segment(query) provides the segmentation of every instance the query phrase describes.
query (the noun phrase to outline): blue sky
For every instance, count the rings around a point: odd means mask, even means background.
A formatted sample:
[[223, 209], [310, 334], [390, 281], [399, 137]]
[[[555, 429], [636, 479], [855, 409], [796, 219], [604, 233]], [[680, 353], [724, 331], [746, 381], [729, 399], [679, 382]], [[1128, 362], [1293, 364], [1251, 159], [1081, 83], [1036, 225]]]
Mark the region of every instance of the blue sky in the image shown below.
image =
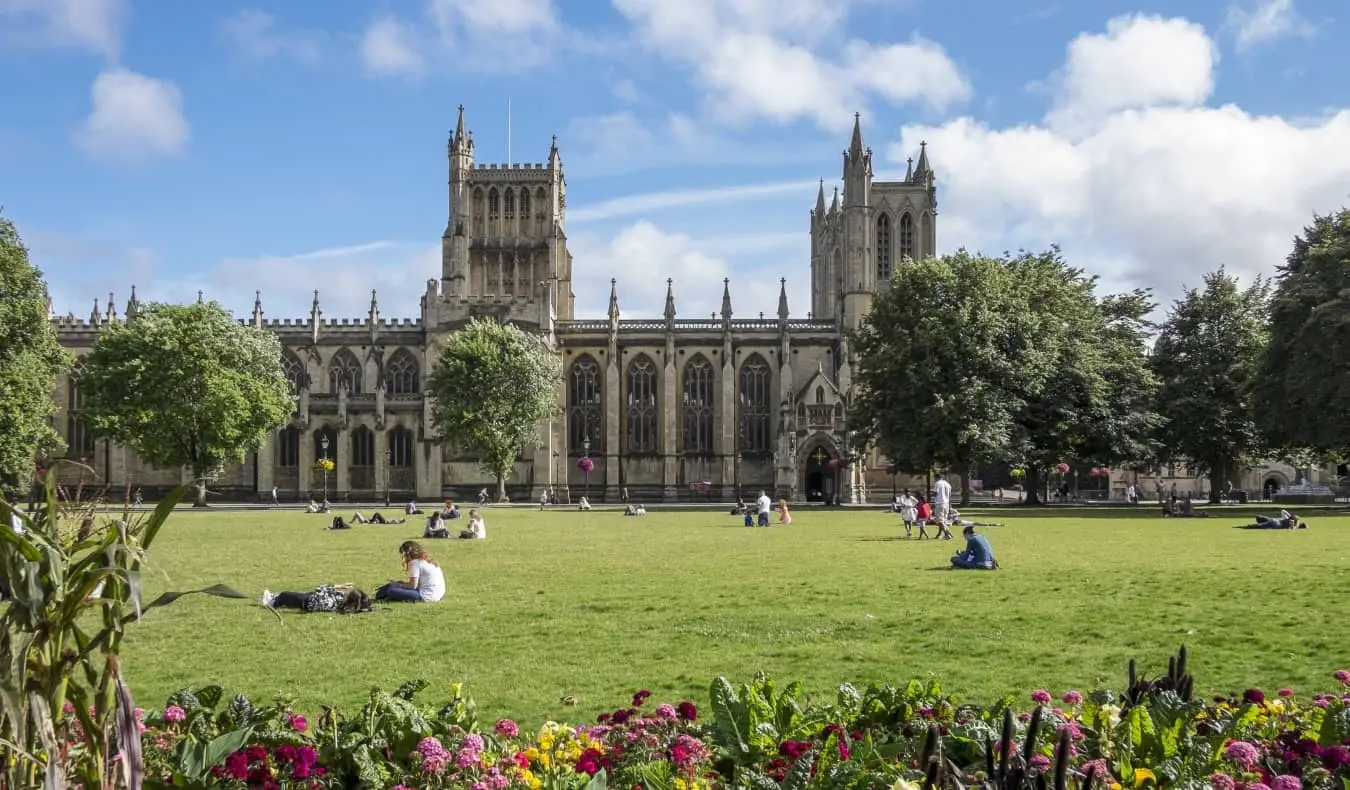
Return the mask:
[[1273, 271], [1313, 212], [1331, 211], [1350, 201], [1350, 38], [1343, 0], [1189, 0], [1181, 2], [994, 0], [390, 0], [369, 3], [316, 0], [192, 3], [152, 0], [0, 0], [0, 200], [48, 277], [58, 312], [85, 316], [114, 291], [120, 311], [133, 283], [142, 299], [192, 300], [199, 289], [244, 315], [261, 289], [268, 317], [302, 317], [317, 287], [326, 317], [362, 317], [376, 288], [384, 316], [413, 316], [427, 279], [439, 276], [439, 240], [446, 218], [446, 135], [462, 102], [483, 163], [506, 161], [509, 135], [513, 161], [542, 161], [557, 134], [569, 183], [569, 236], [580, 312], [603, 312], [610, 278], [618, 278], [622, 311], [631, 316], [660, 313], [666, 277], [674, 278], [680, 313], [692, 316], [717, 309], [721, 278], [730, 276], [738, 315], [775, 310], [778, 278], [786, 277], [795, 313], [809, 305], [807, 217], [819, 178], [835, 185], [854, 112], [861, 112], [880, 176], [895, 172], [926, 139], [939, 183], [938, 252], [965, 246], [990, 252], [1060, 243], [1071, 260], [1099, 274], [1108, 288], [1148, 286], [1167, 300], [1220, 264], [1244, 275]]

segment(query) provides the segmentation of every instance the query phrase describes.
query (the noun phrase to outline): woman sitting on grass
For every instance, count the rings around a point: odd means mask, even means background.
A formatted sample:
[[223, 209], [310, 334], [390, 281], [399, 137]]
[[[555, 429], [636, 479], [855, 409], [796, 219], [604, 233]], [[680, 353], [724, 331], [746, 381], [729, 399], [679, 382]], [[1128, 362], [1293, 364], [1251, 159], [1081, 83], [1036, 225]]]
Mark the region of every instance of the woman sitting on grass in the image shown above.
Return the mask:
[[484, 518], [477, 509], [473, 509], [469, 513], [468, 521], [465, 529], [458, 534], [460, 539], [486, 539], [486, 530]]
[[777, 523], [781, 525], [788, 525], [792, 524], [792, 518], [787, 501], [784, 499], [779, 501], [778, 510], [778, 518]]
[[363, 591], [348, 583], [333, 585], [321, 585], [310, 593], [290, 592], [273, 593], [265, 588], [261, 598], [261, 606], [272, 609], [286, 608], [298, 610], [308, 613], [334, 612], [341, 613], [356, 613], [370, 611], [372, 607], [368, 596]]
[[399, 548], [408, 577], [407, 581], [393, 580], [377, 589], [376, 600], [394, 602], [439, 602], [445, 594], [445, 582], [442, 570], [421, 545], [414, 541], [405, 541]]

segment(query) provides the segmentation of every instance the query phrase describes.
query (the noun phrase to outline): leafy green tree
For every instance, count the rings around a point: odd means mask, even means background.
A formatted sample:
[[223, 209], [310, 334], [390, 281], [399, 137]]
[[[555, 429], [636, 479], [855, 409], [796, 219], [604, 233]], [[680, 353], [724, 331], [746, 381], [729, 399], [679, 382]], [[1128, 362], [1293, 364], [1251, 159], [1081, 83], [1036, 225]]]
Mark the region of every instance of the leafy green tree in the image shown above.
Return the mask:
[[1259, 279], [1245, 289], [1222, 269], [1206, 275], [1203, 290], [1189, 289], [1173, 305], [1155, 343], [1150, 363], [1160, 382], [1157, 410], [1162, 418], [1157, 440], [1164, 459], [1185, 459], [1210, 479], [1210, 502], [1218, 503], [1225, 482], [1233, 473], [1255, 461], [1266, 448], [1253, 418], [1251, 386], [1268, 342], [1267, 320], [1270, 292], [1269, 282]]
[[27, 251], [13, 223], [0, 215], [0, 489], [16, 487], [29, 478], [36, 457], [60, 451], [63, 443], [50, 424], [50, 418], [56, 408], [52, 395], [56, 376], [71, 363], [69, 354], [58, 345], [56, 334], [49, 321], [47, 294], [40, 271], [30, 264]]
[[427, 383], [433, 399], [433, 421], [442, 438], [478, 456], [483, 470], [495, 479], [498, 501], [505, 501], [505, 480], [510, 476], [520, 455], [537, 443], [539, 423], [557, 413], [556, 396], [562, 379], [560, 361], [540, 338], [514, 326], [491, 321], [475, 320], [449, 338]]
[[80, 384], [85, 397], [85, 414], [97, 431], [113, 441], [133, 449], [144, 460], [160, 468], [188, 468], [196, 484], [196, 507], [206, 506], [206, 483], [230, 463], [237, 463], [264, 444], [270, 431], [284, 424], [294, 409], [294, 397], [283, 372], [281, 343], [274, 334], [239, 323], [218, 303], [184, 305], [150, 304], [142, 307], [135, 320], [106, 326], [87, 360]]
[[1318, 216], [1297, 240], [1278, 274], [1270, 306], [1270, 342], [1262, 358], [1253, 387], [1252, 403], [1257, 423], [1271, 444], [1290, 455], [1309, 450], [1343, 455], [1350, 447], [1350, 411], [1343, 395], [1350, 390], [1350, 301], [1350, 209], [1343, 209], [1332, 215]]
[[879, 294], [868, 317], [850, 339], [857, 362], [854, 371], [857, 392], [849, 411], [850, 429], [904, 469], [949, 468], [966, 480], [970, 469], [978, 463], [1008, 457], [1018, 431], [1017, 418], [1026, 407], [1028, 396], [1040, 390], [1053, 371], [1054, 355], [1044, 351], [1043, 341], [1050, 324], [1035, 303], [1035, 294], [1008, 259], [987, 258], [960, 251], [952, 255], [910, 263], [894, 272], [890, 288]]

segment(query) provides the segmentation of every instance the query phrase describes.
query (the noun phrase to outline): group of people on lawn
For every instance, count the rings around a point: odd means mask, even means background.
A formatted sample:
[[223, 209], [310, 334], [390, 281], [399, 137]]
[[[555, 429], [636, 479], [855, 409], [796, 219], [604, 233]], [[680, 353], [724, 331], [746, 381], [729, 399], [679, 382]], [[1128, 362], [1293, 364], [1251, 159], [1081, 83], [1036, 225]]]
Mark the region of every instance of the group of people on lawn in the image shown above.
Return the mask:
[[[377, 588], [373, 600], [394, 603], [436, 603], [444, 597], [446, 588], [443, 570], [421, 544], [415, 541], [405, 541], [398, 547], [407, 578], [391, 580]], [[355, 613], [370, 611], [373, 606], [372, 599], [361, 589], [350, 583], [321, 585], [310, 592], [272, 592], [269, 588], [263, 591], [260, 604], [271, 609], [288, 608], [310, 613], [328, 612]]]
[[963, 526], [963, 536], [966, 540], [966, 547], [951, 558], [951, 564], [954, 569], [991, 570], [999, 567], [988, 539], [976, 531], [976, 526], [1002, 526], [996, 523], [971, 521], [961, 518], [959, 512], [951, 505], [952, 487], [949, 481], [940, 477], [933, 486], [931, 501], [922, 494], [916, 496], [907, 489], [893, 501], [891, 510], [901, 517], [908, 538], [913, 538], [913, 530], [917, 525], [920, 540], [928, 538], [926, 527], [931, 525], [937, 528], [933, 539], [953, 540], [950, 525]]

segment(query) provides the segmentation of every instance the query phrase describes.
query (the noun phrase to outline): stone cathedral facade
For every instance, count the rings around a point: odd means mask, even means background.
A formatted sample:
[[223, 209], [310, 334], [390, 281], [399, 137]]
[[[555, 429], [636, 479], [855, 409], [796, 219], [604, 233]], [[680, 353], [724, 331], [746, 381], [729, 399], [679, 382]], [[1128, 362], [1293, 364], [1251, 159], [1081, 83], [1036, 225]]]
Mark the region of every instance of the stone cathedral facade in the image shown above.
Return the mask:
[[[508, 487], [512, 499], [537, 499], [544, 490], [614, 502], [625, 488], [635, 502], [756, 496], [759, 490], [794, 500], [865, 500], [869, 485], [886, 498], [894, 481], [875, 457], [853, 463], [844, 424], [852, 384], [845, 330], [858, 325], [896, 266], [935, 253], [936, 181], [924, 149], [902, 181], [876, 182], [858, 117], [843, 161], [842, 185], [828, 201], [823, 180], [810, 215], [812, 293], [808, 315], [794, 318], [785, 284], [779, 294], [777, 316], [738, 316], [725, 282], [720, 315], [707, 319], [681, 316], [674, 282], [669, 282], [663, 315], [629, 318], [622, 310], [622, 282], [613, 283], [605, 319], [579, 319], [574, 316], [573, 260], [566, 243], [567, 186], [556, 137], [544, 163], [479, 164], [462, 109], [448, 144], [448, 211], [440, 278], [428, 280], [416, 318], [385, 319], [374, 292], [365, 318], [326, 318], [317, 290], [308, 318], [266, 319], [260, 294], [246, 323], [277, 333], [284, 346], [286, 372], [297, 393], [295, 413], [262, 449], [223, 475], [211, 489], [242, 499], [269, 498], [274, 486], [283, 499], [351, 500], [468, 498], [490, 482], [474, 460], [434, 434], [422, 383], [445, 339], [475, 316], [510, 322], [542, 336], [564, 363], [558, 417], [540, 426], [537, 444], [522, 455]], [[77, 365], [55, 391], [70, 456], [94, 471], [67, 469], [92, 484], [155, 490], [185, 481], [182, 471], [157, 469], [90, 433], [82, 418]], [[91, 350], [103, 325], [136, 319], [135, 288], [121, 317], [110, 298], [87, 319], [53, 317], [62, 342], [79, 357]], [[327, 475], [315, 467], [326, 456], [336, 467]], [[591, 472], [582, 472], [581, 457], [592, 459]]]

